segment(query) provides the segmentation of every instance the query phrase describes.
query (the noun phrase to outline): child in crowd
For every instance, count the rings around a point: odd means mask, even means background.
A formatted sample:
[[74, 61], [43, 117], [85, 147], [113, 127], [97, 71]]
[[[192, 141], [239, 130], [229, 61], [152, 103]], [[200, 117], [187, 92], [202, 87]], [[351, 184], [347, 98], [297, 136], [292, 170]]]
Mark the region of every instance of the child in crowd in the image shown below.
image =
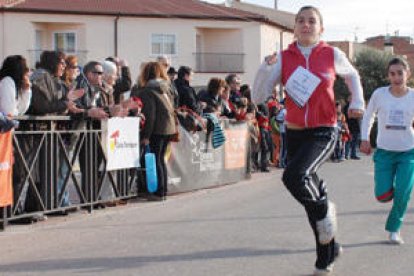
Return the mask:
[[258, 156], [259, 158], [260, 145], [259, 141], [260, 137], [260, 131], [256, 117], [256, 110], [253, 105], [249, 105], [247, 109], [247, 114], [251, 114], [251, 116], [246, 116], [247, 120], [246, 120], [249, 133], [250, 141], [250, 160], [247, 160], [250, 162], [252, 171], [258, 171], [260, 166], [259, 167]]
[[260, 170], [263, 172], [270, 172], [270, 170], [268, 169], [272, 144], [270, 128], [268, 114], [267, 106], [263, 104], [258, 104], [258, 111], [256, 116], [260, 132]]
[[341, 162], [345, 160], [345, 143], [347, 140], [349, 136], [349, 131], [346, 123], [346, 119], [343, 113], [342, 114], [342, 109], [341, 102], [337, 101], [335, 106], [337, 114], [337, 139], [334, 151], [331, 158], [334, 162]]
[[269, 120], [267, 116], [259, 115], [258, 118], [258, 124], [260, 132], [260, 170], [263, 172], [271, 172], [268, 168], [269, 164], [270, 151], [271, 145], [269, 145], [269, 141], [271, 140], [269, 128]]
[[248, 99], [244, 97], [240, 97], [233, 103], [234, 107], [234, 116], [236, 120], [241, 121], [245, 120], [246, 119], [248, 103]]
[[270, 131], [272, 143], [271, 159], [273, 164], [278, 167], [279, 166], [280, 158], [280, 146], [281, 142], [280, 135], [280, 126], [278, 121], [277, 120], [277, 116], [279, 113], [281, 109], [281, 105], [276, 101], [270, 101], [268, 102], [269, 114], [269, 119]]
[[374, 113], [378, 117], [378, 124], [377, 147], [373, 157], [375, 167], [374, 175], [375, 187], [375, 195], [378, 201], [383, 202], [387, 202], [394, 201], [384, 229], [389, 232], [389, 241], [394, 244], [402, 244], [403, 240], [400, 235], [400, 231], [410, 198], [414, 180], [414, 135], [412, 124], [414, 117], [414, 89], [407, 86], [407, 81], [411, 75], [408, 63], [402, 58], [393, 58], [388, 65], [388, 77], [390, 85], [376, 89], [372, 95], [362, 122], [362, 139], [360, 149], [363, 153], [370, 154], [372, 150], [369, 140], [369, 134], [372, 126]]

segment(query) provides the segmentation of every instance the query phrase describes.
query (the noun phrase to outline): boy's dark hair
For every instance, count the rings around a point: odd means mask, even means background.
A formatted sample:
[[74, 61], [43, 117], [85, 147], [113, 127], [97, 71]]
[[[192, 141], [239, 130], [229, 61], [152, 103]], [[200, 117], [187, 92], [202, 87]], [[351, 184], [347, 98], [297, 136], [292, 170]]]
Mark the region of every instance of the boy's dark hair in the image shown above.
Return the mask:
[[86, 75], [89, 71], [90, 72], [94, 71], [96, 66], [99, 65], [101, 65], [101, 63], [96, 61], [91, 61], [89, 62], [85, 65], [83, 69], [83, 73]]
[[222, 104], [216, 101], [211, 101], [203, 111], [205, 113], [212, 113], [217, 112], [221, 105]]
[[251, 89], [249, 85], [247, 84], [243, 84], [240, 88], [240, 92], [243, 97], [246, 97], [250, 102], [251, 100]]
[[176, 75], [177, 73], [177, 72], [174, 67], [171, 66], [168, 70], [167, 73], [169, 75], [174, 75], [172, 74]]
[[258, 113], [260, 113], [264, 115], [264, 116], [268, 116], [268, 109], [266, 105], [262, 103], [257, 105], [258, 111]]
[[183, 79], [185, 76], [186, 75], [190, 75], [192, 71], [192, 69], [188, 66], [181, 66], [178, 70], [177, 76], [179, 79]]
[[234, 73], [227, 75], [225, 79], [225, 81], [228, 83], [226, 84], [231, 84], [237, 76], [237, 74], [232, 74]]
[[254, 104], [250, 103], [251, 104], [248, 104], [246, 112], [248, 113], [252, 113], [252, 112], [256, 111], [256, 108]]
[[110, 61], [116, 64], [116, 61], [114, 57], [110, 56], [111, 57], [108, 57], [104, 60], [109, 61]]

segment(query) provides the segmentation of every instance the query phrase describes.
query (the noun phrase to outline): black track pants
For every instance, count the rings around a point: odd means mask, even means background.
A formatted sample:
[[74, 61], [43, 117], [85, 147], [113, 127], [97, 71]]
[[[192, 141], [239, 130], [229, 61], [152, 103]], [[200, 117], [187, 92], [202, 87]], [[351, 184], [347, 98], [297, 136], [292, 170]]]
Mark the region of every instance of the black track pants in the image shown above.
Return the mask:
[[307, 213], [309, 221], [315, 235], [317, 256], [316, 267], [324, 268], [334, 261], [334, 248], [335, 242], [333, 239], [328, 245], [321, 245], [318, 240], [318, 234], [316, 230], [316, 222], [326, 217], [328, 203], [327, 198], [327, 192], [325, 184], [317, 175], [317, 171], [327, 158], [331, 155], [336, 143], [336, 135], [335, 128], [331, 127], [321, 127], [311, 129], [297, 130], [287, 129], [287, 166], [283, 175], [283, 183], [296, 200], [303, 205]]

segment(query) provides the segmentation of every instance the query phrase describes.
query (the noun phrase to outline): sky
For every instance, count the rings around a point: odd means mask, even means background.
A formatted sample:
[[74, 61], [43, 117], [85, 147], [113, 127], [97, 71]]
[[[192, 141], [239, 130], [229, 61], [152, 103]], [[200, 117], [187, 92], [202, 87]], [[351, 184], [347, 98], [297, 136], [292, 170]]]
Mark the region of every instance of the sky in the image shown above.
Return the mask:
[[[359, 42], [363, 42], [368, 37], [389, 34], [393, 35], [397, 32], [402, 36], [407, 36], [414, 37], [414, 1], [410, 0], [370, 0], [366, 1], [358, 0], [310, 0], [306, 1], [294, 0], [278, 0], [278, 9], [295, 13], [304, 5], [310, 5], [320, 8], [323, 17], [325, 32], [321, 38], [328, 41], [337, 40], [342, 40], [355, 41], [355, 35]], [[269, 7], [274, 7], [274, 0], [241, 0], [244, 2]], [[213, 3], [223, 3], [225, 0], [204, 0]]]

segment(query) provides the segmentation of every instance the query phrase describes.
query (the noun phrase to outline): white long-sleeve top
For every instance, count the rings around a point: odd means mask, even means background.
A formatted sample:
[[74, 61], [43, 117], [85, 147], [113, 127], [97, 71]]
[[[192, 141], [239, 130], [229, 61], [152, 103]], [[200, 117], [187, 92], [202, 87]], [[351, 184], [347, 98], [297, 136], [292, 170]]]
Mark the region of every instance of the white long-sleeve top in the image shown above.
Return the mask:
[[30, 104], [32, 93], [31, 89], [24, 90], [19, 92], [16, 100], [16, 88], [14, 80], [10, 77], [4, 77], [0, 82], [0, 112], [5, 113], [3, 114], [9, 115], [9, 114], [13, 116], [22, 115], [28, 110]]
[[412, 125], [414, 117], [414, 89], [410, 88], [409, 89], [408, 93], [401, 97], [395, 97], [391, 92], [389, 86], [376, 89], [372, 95], [362, 121], [361, 134], [361, 139], [369, 142], [369, 135], [375, 116], [377, 116], [378, 122], [377, 147], [383, 149], [391, 151], [406, 151], [414, 148], [414, 131]]
[[[344, 52], [336, 47], [333, 47], [334, 51], [334, 64], [336, 73], [343, 78], [352, 96], [352, 98], [349, 109], [355, 109], [364, 110], [364, 105], [363, 92], [358, 72], [352, 65], [347, 58]], [[269, 65], [265, 62], [262, 63], [256, 75], [252, 90], [252, 95], [254, 103], [262, 103], [271, 95], [272, 91], [276, 84], [280, 83], [282, 72], [282, 55], [280, 51], [278, 55], [277, 61], [274, 65]], [[315, 46], [305, 47], [298, 45], [298, 48], [307, 60]]]

